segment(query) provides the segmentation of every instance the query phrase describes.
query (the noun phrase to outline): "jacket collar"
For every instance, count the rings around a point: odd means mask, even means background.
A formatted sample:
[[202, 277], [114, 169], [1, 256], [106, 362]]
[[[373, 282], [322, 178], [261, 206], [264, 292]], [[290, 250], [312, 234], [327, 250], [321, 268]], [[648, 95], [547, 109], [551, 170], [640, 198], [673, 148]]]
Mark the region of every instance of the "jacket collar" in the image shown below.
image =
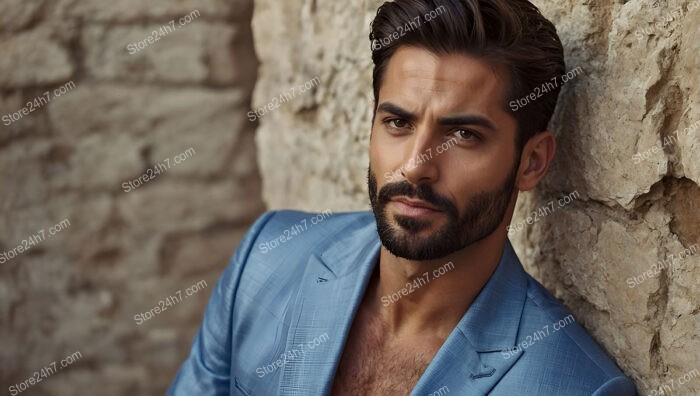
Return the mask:
[[507, 358], [500, 352], [514, 348], [527, 292], [527, 277], [510, 243], [507, 240], [502, 256], [496, 269], [434, 358], [415, 387], [411, 395], [431, 394], [445, 386], [452, 392], [458, 390], [457, 394], [487, 394], [522, 355], [524, 351], [519, 348], [511, 352]]
[[[330, 243], [326, 250], [310, 257], [297, 295], [287, 340], [287, 350], [300, 349], [300, 345], [306, 345], [306, 351], [301, 358], [291, 360], [284, 366], [280, 380], [280, 395], [329, 394], [340, 358], [356, 313], [379, 255], [380, 243], [372, 213], [362, 213], [358, 219], [336, 233], [340, 238]], [[507, 242], [498, 266], [475, 300], [435, 356], [414, 389], [412, 395], [429, 394], [446, 385], [450, 391], [459, 390], [472, 394], [486, 394], [524, 353], [519, 349], [506, 360], [500, 352], [514, 347], [527, 290], [527, 278], [511, 245]], [[324, 341], [313, 343], [321, 337]]]
[[508, 240], [506, 244], [498, 266], [477, 297], [473, 302], [457, 326], [468, 339], [478, 352], [500, 351], [511, 347], [515, 344], [521, 316], [527, 293], [527, 277], [513, 248]]
[[[286, 345], [286, 351], [301, 349], [305, 346], [306, 351], [301, 358], [291, 360], [282, 368], [279, 395], [305, 396], [311, 394], [330, 394], [335, 374], [351, 325], [363, 296], [369, 279], [378, 259], [380, 244], [373, 218], [364, 213], [353, 222], [344, 228], [335, 231], [331, 237], [339, 235], [338, 239], [330, 243], [327, 249], [312, 255], [308, 260], [304, 275], [294, 305]], [[323, 337], [324, 341], [313, 343]], [[314, 345], [312, 350], [309, 345], [310, 342]]]

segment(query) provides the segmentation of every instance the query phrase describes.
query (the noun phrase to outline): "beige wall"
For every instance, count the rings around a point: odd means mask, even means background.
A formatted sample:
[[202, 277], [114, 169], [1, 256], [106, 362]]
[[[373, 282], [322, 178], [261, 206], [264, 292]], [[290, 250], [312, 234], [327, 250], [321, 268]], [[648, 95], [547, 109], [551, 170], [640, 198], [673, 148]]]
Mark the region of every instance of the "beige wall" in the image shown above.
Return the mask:
[[[246, 117], [257, 68], [250, 28], [252, 1], [193, 1], [0, 0], [0, 117], [18, 111], [48, 90], [51, 101], [9, 125], [0, 120], [0, 254], [17, 248], [23, 241], [43, 229], [47, 239], [0, 265], [0, 391], [7, 394], [9, 386], [27, 380], [36, 371], [79, 350], [83, 358], [20, 394], [43, 395], [82, 395], [162, 394], [186, 355], [213, 286], [250, 222], [263, 210], [254, 139], [254, 125]], [[126, 45], [149, 38], [151, 32], [196, 10], [190, 21], [131, 55]], [[126, 192], [122, 185], [168, 159], [171, 167], [136, 189]], [[149, 310], [180, 290], [183, 300], [139, 325], [133, 316]], [[71, 223], [49, 238], [50, 227], [66, 218]], [[186, 289], [204, 280], [198, 292], [185, 299]], [[54, 98], [52, 92], [63, 85], [65, 94]], [[175, 158], [182, 153], [185, 160], [175, 165]]]
[[[566, 49], [567, 71], [581, 67], [582, 73], [564, 86], [552, 128], [558, 136], [559, 152], [549, 176], [535, 192], [522, 195], [513, 223], [517, 227], [511, 238], [526, 268], [567, 304], [645, 394], [674, 379], [678, 394], [700, 393], [700, 378], [679, 387], [678, 378], [699, 368], [700, 342], [700, 251], [636, 285], [627, 279], [643, 274], [666, 255], [676, 255], [700, 242], [700, 167], [699, 132], [687, 133], [683, 129], [699, 121], [700, 12], [692, 1], [630, 2], [537, 1], [544, 14], [555, 22]], [[254, 32], [261, 68], [254, 98], [255, 108], [263, 107], [284, 92], [295, 89], [296, 96], [261, 117], [257, 138], [265, 201], [273, 208], [297, 208], [320, 211], [368, 209], [365, 183], [371, 109], [371, 72], [369, 26], [380, 0], [346, 2], [303, 0], [280, 1], [256, 0]], [[553, 201], [554, 211], [528, 224], [528, 214]], [[652, 149], [659, 138], [679, 136], [675, 140], [639, 159], [633, 155]], [[299, 86], [318, 77], [320, 82], [311, 92], [301, 93]], [[660, 22], [651, 36], [640, 31]], [[565, 196], [575, 198], [570, 202], [557, 203]], [[671, 13], [683, 6], [683, 15]]]

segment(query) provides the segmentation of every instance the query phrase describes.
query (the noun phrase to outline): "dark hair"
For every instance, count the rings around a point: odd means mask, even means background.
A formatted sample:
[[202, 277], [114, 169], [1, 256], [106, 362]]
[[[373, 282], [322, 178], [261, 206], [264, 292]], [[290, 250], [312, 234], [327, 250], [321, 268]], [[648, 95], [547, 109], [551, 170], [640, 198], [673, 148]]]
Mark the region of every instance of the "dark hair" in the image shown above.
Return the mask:
[[477, 57], [493, 64], [505, 66], [509, 73], [509, 82], [502, 99], [505, 108], [511, 111], [518, 124], [516, 143], [519, 152], [527, 141], [537, 133], [545, 130], [554, 110], [561, 87], [558, 82], [555, 87], [516, 111], [507, 107], [510, 101], [528, 96], [538, 87], [564, 75], [565, 68], [562, 44], [552, 23], [544, 17], [536, 7], [527, 0], [396, 0], [380, 6], [372, 23], [369, 37], [372, 43], [373, 77], [373, 89], [376, 108], [380, 86], [390, 58], [399, 46], [408, 45], [426, 49], [438, 55], [457, 53]]

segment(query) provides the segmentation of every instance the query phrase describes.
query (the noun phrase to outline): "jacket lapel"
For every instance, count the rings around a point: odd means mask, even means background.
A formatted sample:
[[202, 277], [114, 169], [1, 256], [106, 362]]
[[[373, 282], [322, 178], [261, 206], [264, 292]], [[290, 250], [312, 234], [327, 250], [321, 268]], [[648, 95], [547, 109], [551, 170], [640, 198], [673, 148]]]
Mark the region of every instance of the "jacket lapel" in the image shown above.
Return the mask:
[[[299, 396], [329, 394], [331, 389], [336, 368], [340, 360], [353, 319], [361, 301], [369, 279], [377, 262], [380, 244], [373, 221], [369, 221], [363, 216], [356, 222], [336, 233], [345, 237], [331, 244], [321, 256], [314, 255], [309, 260], [295, 304], [295, 310], [287, 339], [287, 350], [306, 350], [300, 357], [289, 360], [284, 367], [280, 380], [280, 395]], [[364, 223], [359, 228], [357, 222]]]
[[524, 352], [521, 348], [506, 356], [500, 352], [515, 347], [518, 330], [527, 292], [527, 277], [510, 243], [507, 242], [499, 264], [491, 277], [436, 355], [411, 393], [412, 396], [430, 394], [446, 386], [450, 393], [470, 395], [485, 395], [491, 390]]
[[[286, 351], [304, 351], [284, 364], [280, 381], [280, 396], [305, 396], [311, 394], [329, 394], [351, 325], [377, 261], [380, 245], [371, 213], [369, 219], [363, 216], [336, 234], [345, 236], [334, 242], [320, 255], [313, 255], [309, 258], [304, 277], [294, 305], [295, 309], [286, 342]], [[483, 395], [488, 393], [524, 352], [520, 349], [511, 352], [507, 359], [501, 352], [515, 347], [517, 334], [527, 291], [527, 277], [510, 243], [506, 242], [503, 254], [496, 270], [429, 365], [411, 393], [412, 396], [430, 394], [445, 387], [456, 394]]]

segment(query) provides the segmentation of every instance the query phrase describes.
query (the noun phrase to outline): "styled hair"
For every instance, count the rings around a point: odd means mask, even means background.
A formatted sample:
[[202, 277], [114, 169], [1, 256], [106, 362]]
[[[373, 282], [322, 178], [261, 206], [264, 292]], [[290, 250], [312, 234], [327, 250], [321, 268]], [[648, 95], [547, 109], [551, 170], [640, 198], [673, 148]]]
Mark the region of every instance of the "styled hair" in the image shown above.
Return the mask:
[[529, 96], [535, 89], [562, 76], [565, 71], [563, 48], [554, 25], [542, 15], [538, 8], [527, 0], [397, 0], [381, 4], [371, 25], [369, 38], [372, 44], [373, 76], [373, 91], [376, 109], [380, 87], [390, 59], [399, 46], [412, 46], [425, 49], [437, 55], [462, 54], [480, 59], [495, 65], [505, 66], [509, 75], [509, 81], [500, 99], [503, 103], [503, 108], [511, 112], [517, 123], [516, 146], [520, 152], [525, 143], [537, 133], [546, 130], [555, 108], [561, 84], [558, 80], [555, 87], [524, 106], [514, 109], [507, 105], [513, 100]]

